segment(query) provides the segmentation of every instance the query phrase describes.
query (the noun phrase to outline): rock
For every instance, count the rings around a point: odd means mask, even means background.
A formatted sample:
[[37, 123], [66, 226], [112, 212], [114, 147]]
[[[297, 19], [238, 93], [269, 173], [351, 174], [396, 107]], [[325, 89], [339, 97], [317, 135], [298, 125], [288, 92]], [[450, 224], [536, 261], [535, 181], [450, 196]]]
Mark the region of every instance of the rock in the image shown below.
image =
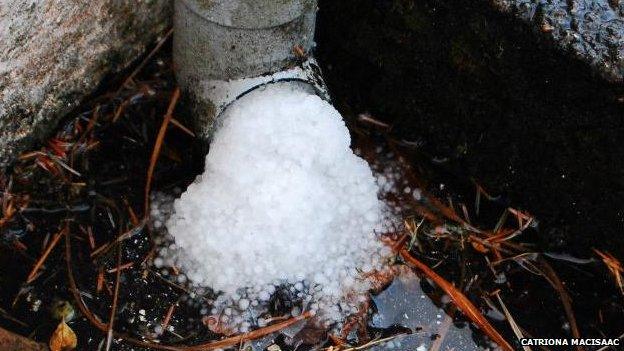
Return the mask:
[[605, 79], [615, 82], [622, 82], [624, 78], [624, 16], [624, 3], [619, 0], [555, 0], [551, 1], [517, 0], [492, 0], [501, 12], [510, 14], [519, 19], [531, 25], [537, 32], [550, 39], [563, 50], [569, 50], [575, 57], [588, 63]]
[[[522, 17], [509, 0], [505, 9], [492, 5], [492, 1], [456, 0], [352, 0], [336, 1], [320, 1], [318, 32], [319, 55], [329, 89], [343, 111], [367, 112], [393, 126], [392, 131], [397, 137], [421, 143], [423, 152], [445, 162], [436, 166], [463, 179], [472, 177], [493, 192], [503, 195], [504, 203], [529, 211], [540, 220], [540, 238], [548, 249], [582, 252], [584, 257], [592, 246], [624, 255], [624, 214], [620, 205], [624, 196], [624, 142], [624, 84], [618, 77], [622, 72], [622, 68], [606, 71], [599, 67], [614, 67], [617, 56], [589, 55], [555, 39], [553, 32], [563, 37], [563, 29], [546, 33], [538, 29], [539, 9], [530, 21]], [[598, 6], [607, 17], [598, 19], [597, 29], [620, 25], [621, 17], [602, 0], [575, 1], [578, 6]], [[610, 40], [590, 31], [577, 47]], [[565, 22], [577, 17], [563, 12], [561, 23], [549, 24], [555, 28], [565, 28]], [[610, 45], [595, 52], [615, 52], [621, 43]], [[561, 4], [566, 1], [553, 0], [548, 2]], [[349, 13], [349, 21], [344, 20], [344, 13]]]
[[0, 169], [5, 168], [19, 152], [50, 135], [58, 121], [98, 87], [104, 78], [125, 68], [131, 63], [170, 26], [171, 5], [169, 0], [118, 1], [111, 0], [97, 1], [80, 0], [72, 1], [0, 0]]

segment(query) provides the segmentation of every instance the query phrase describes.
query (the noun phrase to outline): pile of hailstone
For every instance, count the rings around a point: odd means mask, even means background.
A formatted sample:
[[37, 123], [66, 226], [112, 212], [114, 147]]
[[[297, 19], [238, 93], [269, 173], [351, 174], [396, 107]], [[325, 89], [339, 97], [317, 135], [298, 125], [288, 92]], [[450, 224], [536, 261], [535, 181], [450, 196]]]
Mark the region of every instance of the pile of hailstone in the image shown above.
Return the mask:
[[290, 314], [294, 316], [306, 311], [316, 314], [319, 320], [329, 325], [356, 311], [360, 302], [350, 297], [363, 295], [370, 288], [363, 276], [375, 270], [382, 269], [390, 251], [379, 241], [379, 234], [387, 229], [389, 215], [378, 197], [379, 188], [368, 164], [350, 150], [350, 136], [340, 114], [328, 103], [317, 96], [289, 84], [273, 84], [254, 91], [240, 98], [223, 113], [206, 158], [205, 170], [173, 204], [162, 196], [156, 196], [152, 206], [155, 227], [165, 231], [164, 245], [155, 261], [156, 266], [175, 266], [180, 268], [192, 286], [210, 289], [217, 294], [206, 314], [217, 317], [234, 331], [244, 332], [253, 327], [265, 325], [268, 320], [269, 303], [279, 291], [286, 291], [293, 301]]

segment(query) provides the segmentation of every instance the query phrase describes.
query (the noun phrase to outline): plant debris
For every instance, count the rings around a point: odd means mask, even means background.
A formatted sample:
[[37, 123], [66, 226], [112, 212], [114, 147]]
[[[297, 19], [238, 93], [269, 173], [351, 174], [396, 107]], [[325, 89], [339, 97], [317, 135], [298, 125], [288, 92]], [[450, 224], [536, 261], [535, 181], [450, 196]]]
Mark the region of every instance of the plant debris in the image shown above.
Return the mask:
[[77, 339], [76, 335], [72, 329], [62, 320], [57, 327], [50, 339], [49, 346], [51, 351], [69, 351], [74, 350], [77, 346]]
[[[59, 350], [72, 346], [69, 331], [73, 331], [79, 349], [166, 350], [202, 350], [252, 347], [252, 341], [286, 351], [311, 349], [344, 350], [382, 349], [384, 344], [425, 333], [399, 326], [376, 328], [369, 322], [379, 312], [373, 301], [366, 304], [348, 321], [351, 328], [338, 337], [310, 327], [308, 311], [291, 318], [284, 313], [291, 303], [287, 295], [275, 297], [274, 309], [265, 326], [252, 326], [248, 334], [232, 334], [203, 317], [214, 296], [202, 295], [179, 280], [179, 268], [156, 269], [153, 264], [158, 248], [153, 236], [154, 226], [148, 219], [149, 194], [154, 190], [179, 194], [203, 169], [205, 146], [195, 139], [172, 78], [170, 44], [163, 42], [127, 78], [109, 82], [110, 86], [79, 107], [59, 128], [57, 134], [38, 149], [23, 154], [10, 171], [0, 176], [0, 325], [51, 345], [50, 335], [60, 328], [58, 314], [49, 312], [60, 300], [66, 303], [60, 318], [65, 326], [55, 342]], [[586, 250], [598, 260], [545, 251], [538, 221], [525, 209], [514, 208], [500, 197], [483, 189], [476, 180], [462, 178], [448, 172], [419, 149], [419, 143], [395, 138], [392, 127], [369, 114], [351, 115], [348, 124], [353, 137], [353, 145], [380, 175], [393, 174], [384, 202], [394, 207], [405, 223], [387, 236], [386, 244], [400, 254], [395, 257], [395, 268], [410, 263], [425, 273], [419, 285], [446, 313], [444, 324], [479, 326], [474, 337], [483, 348], [497, 343], [504, 349], [517, 348], [519, 335], [547, 337], [617, 337], [624, 312], [622, 301], [622, 264], [608, 252]], [[370, 277], [380, 291], [393, 280], [391, 271]], [[503, 313], [490, 299], [495, 294]], [[445, 335], [429, 335], [437, 341]]]

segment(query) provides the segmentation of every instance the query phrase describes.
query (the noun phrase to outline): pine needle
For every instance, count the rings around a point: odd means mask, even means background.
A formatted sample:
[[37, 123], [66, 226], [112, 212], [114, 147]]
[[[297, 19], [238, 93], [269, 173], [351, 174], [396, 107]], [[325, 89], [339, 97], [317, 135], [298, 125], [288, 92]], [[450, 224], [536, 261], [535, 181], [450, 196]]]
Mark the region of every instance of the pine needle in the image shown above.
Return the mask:
[[37, 261], [33, 267], [27, 278], [26, 283], [28, 284], [32, 282], [37, 278], [37, 274], [45, 262], [51, 252], [58, 243], [60, 239], [64, 234], [67, 229], [66, 225], [62, 230], [55, 234], [42, 255]]
[[[499, 293], [498, 291], [493, 295], [495, 295], [501, 307], [502, 308], [507, 320], [514, 333], [518, 339], [519, 340], [524, 338], [524, 336], [520, 328], [517, 324], [501, 298]], [[528, 346], [522, 346], [524, 351], [531, 351], [531, 348]]]
[[180, 96], [180, 88], [178, 87], [174, 90], [168, 108], [157, 136], [153, 151], [150, 160], [149, 168], [148, 168], [145, 188], [144, 201], [144, 216], [147, 218], [149, 207], [149, 195], [151, 188], [153, 174], [162, 146], [168, 125], [172, 118], [173, 111]]

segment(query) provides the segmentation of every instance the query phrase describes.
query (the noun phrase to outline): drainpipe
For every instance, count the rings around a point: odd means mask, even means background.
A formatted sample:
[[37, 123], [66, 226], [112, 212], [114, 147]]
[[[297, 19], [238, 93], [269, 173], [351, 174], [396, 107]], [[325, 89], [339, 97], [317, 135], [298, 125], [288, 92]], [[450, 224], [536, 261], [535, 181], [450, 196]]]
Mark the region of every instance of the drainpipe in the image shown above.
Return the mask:
[[214, 123], [223, 110], [240, 96], [265, 84], [287, 81], [313, 92], [328, 100], [328, 95], [317, 64], [311, 54], [314, 44], [314, 34], [317, 5], [317, 0], [175, 0], [173, 55], [176, 78], [190, 103], [197, 133], [206, 140], [210, 138]]

